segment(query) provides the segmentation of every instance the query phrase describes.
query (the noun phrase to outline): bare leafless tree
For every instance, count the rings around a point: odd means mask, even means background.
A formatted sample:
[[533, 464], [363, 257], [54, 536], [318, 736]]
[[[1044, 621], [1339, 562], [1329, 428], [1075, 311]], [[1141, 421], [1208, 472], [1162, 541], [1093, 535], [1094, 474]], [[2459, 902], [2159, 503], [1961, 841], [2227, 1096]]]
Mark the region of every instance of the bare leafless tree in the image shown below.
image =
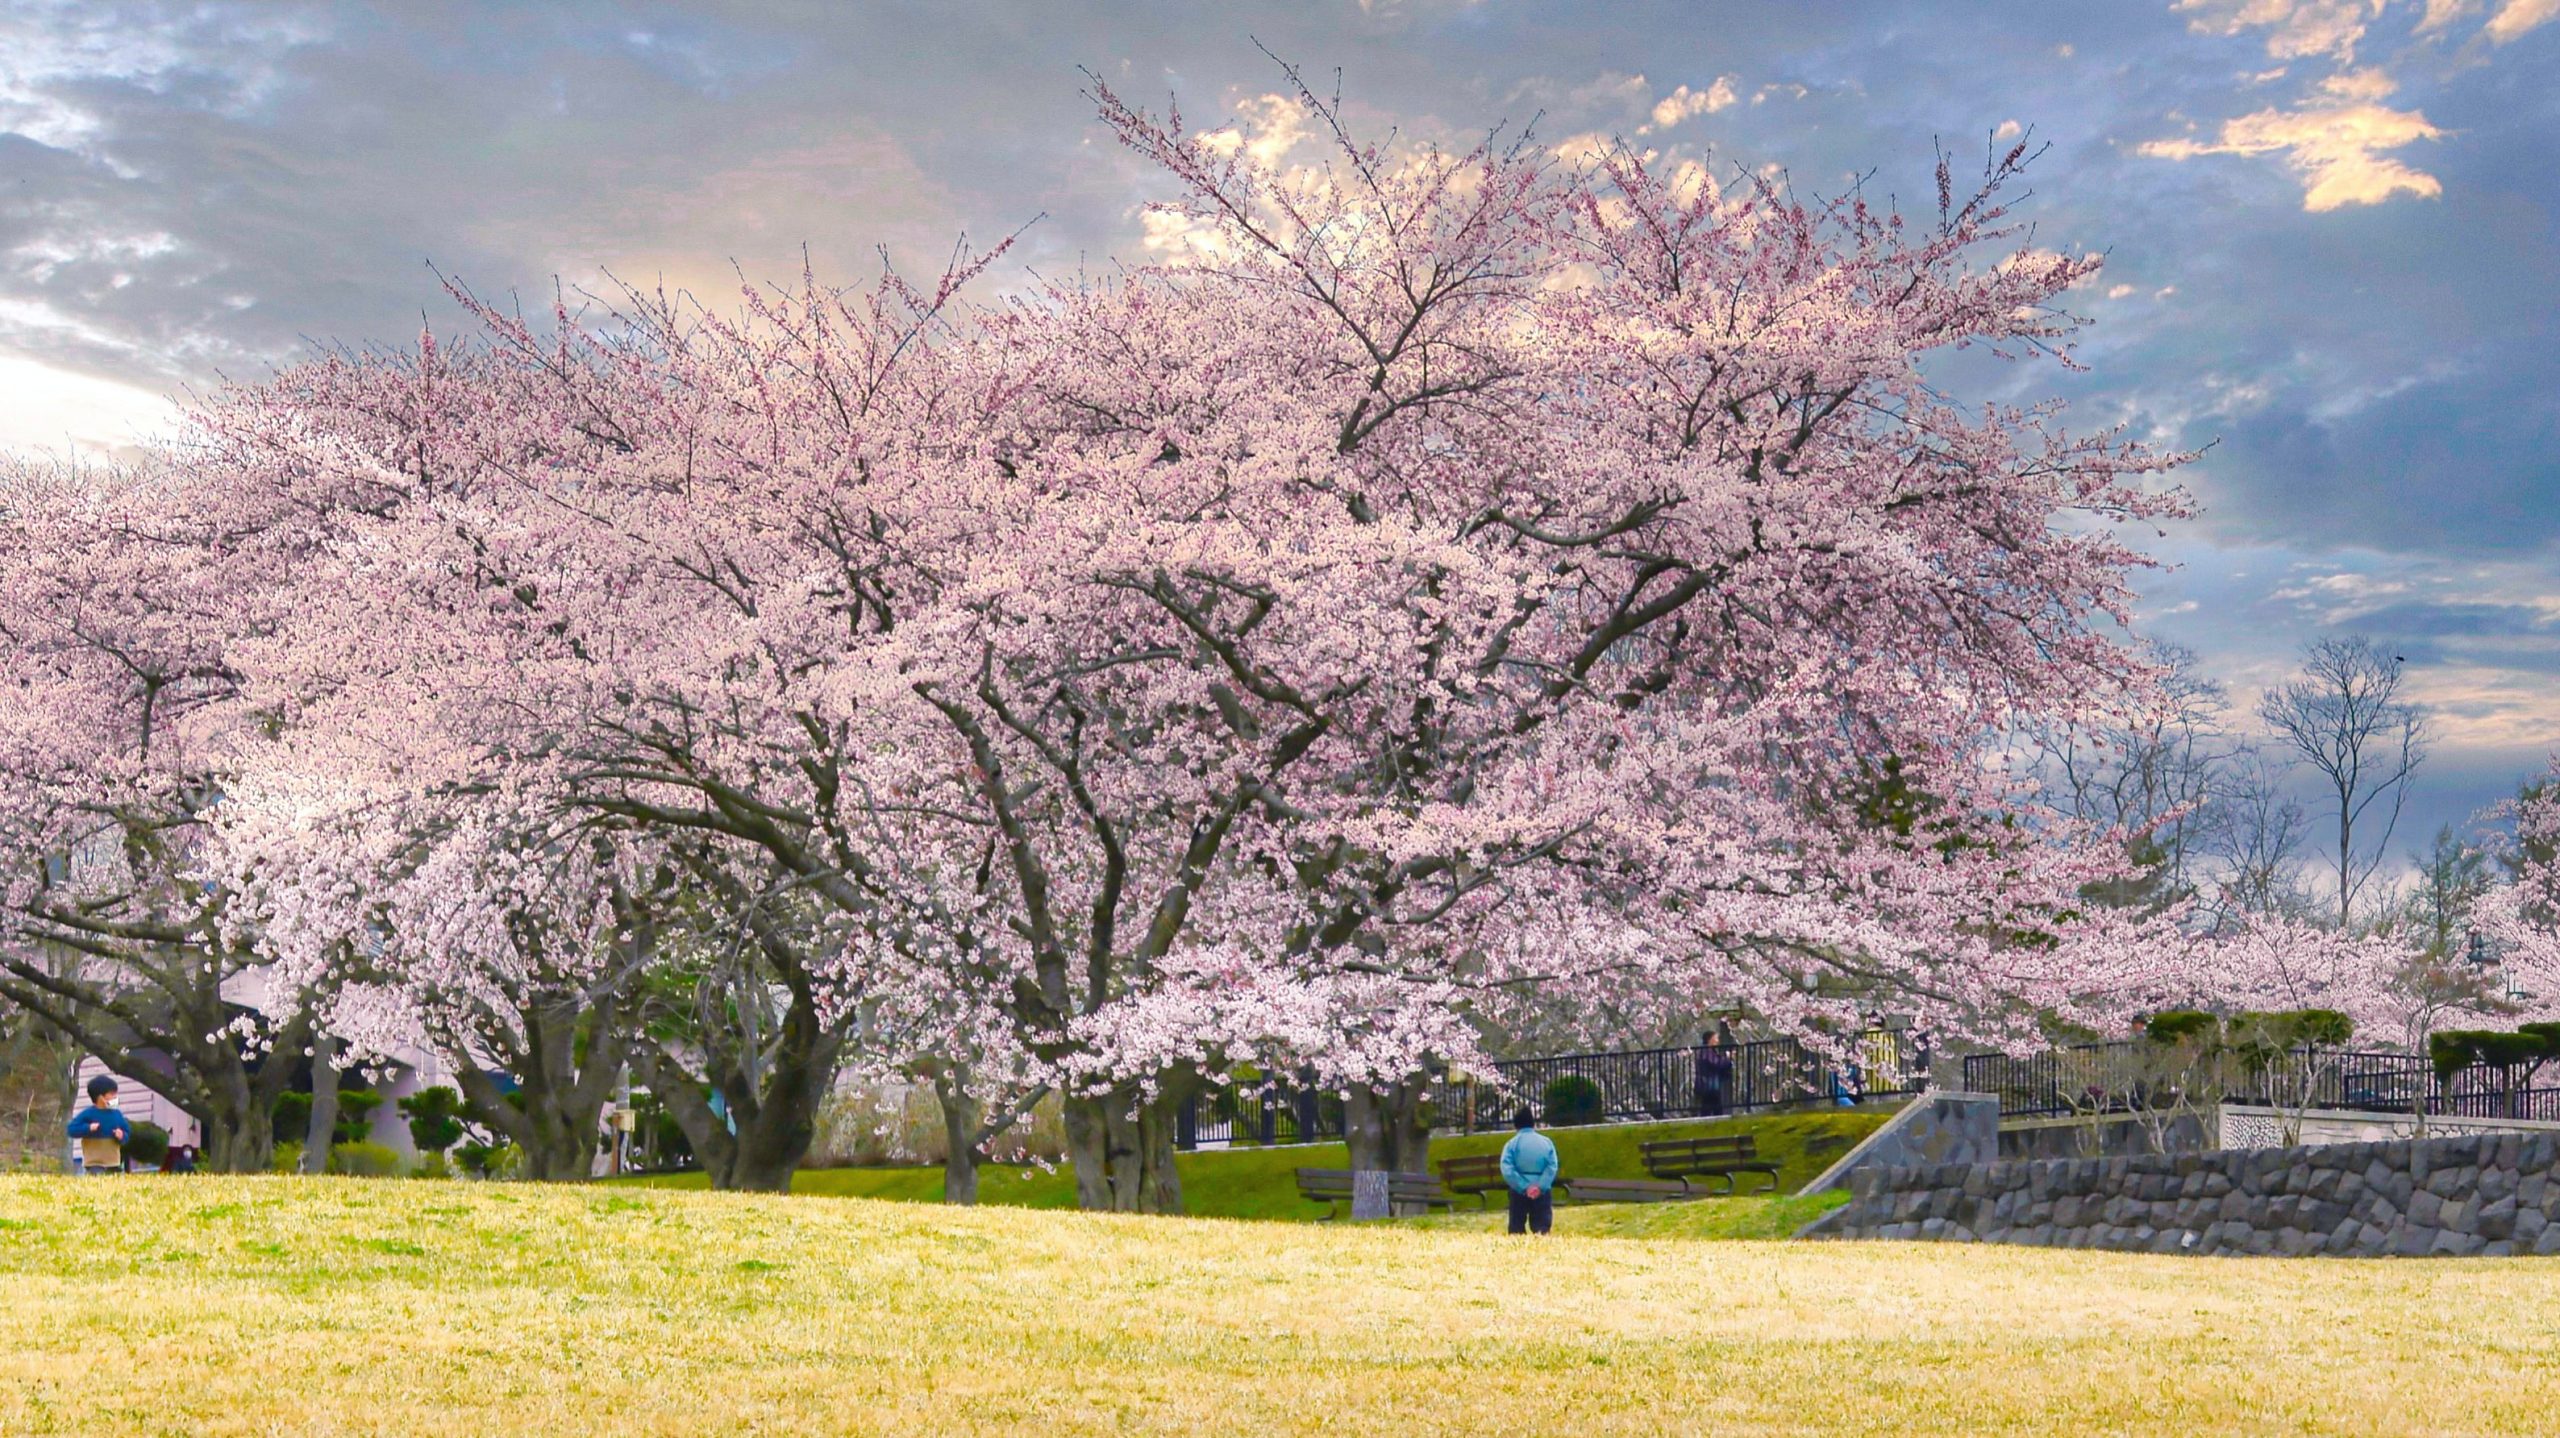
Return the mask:
[[2297, 913], [2307, 906], [2296, 880], [2295, 863], [2308, 832], [2308, 814], [2287, 792], [2285, 767], [2253, 748], [2234, 753], [2221, 768], [2201, 845], [2212, 858], [2216, 877], [2211, 905], [2225, 927], [2251, 915]]
[[2222, 687], [2199, 673], [2193, 652], [2162, 645], [2154, 655], [2164, 670], [2163, 703], [2128, 725], [2097, 730], [2043, 730], [2025, 736], [2051, 802], [2075, 819], [2124, 829], [2144, 874], [2120, 897], [2131, 903], [2170, 903], [2197, 893], [2198, 874], [2225, 771], [2238, 749], [2227, 728], [2228, 701]]
[[2320, 780], [2328, 818], [2335, 824], [2335, 890], [2339, 925], [2352, 923], [2355, 897], [2381, 864], [2412, 778], [2425, 757], [2426, 723], [2422, 708], [2402, 698], [2405, 660], [2362, 637], [2320, 640], [2307, 648], [2302, 676], [2265, 694], [2259, 712], [2276, 740]]

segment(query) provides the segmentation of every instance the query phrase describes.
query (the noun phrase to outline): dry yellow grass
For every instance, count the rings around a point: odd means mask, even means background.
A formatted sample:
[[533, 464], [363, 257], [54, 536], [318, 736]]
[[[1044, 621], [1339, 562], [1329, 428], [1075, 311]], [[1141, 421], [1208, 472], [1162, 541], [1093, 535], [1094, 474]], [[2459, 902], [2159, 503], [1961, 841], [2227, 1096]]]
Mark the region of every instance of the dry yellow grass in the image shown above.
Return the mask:
[[1607, 1434], [1746, 1432], [2543, 1432], [2560, 1411], [2558, 1261], [2223, 1261], [1953, 1247], [1558, 1238], [1537, 1243], [1466, 1231], [1121, 1218], [838, 1200], [281, 1178], [0, 1181], [0, 1433], [387, 1434], [1006, 1433]]

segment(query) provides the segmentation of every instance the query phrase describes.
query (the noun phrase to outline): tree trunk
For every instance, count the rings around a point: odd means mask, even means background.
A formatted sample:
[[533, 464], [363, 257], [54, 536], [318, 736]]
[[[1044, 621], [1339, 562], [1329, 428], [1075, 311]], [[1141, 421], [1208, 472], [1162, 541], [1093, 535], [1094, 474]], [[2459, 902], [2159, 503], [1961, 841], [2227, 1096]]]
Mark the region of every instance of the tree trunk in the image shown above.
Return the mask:
[[337, 1041], [327, 1034], [315, 1034], [313, 1039], [312, 1100], [300, 1170], [303, 1174], [321, 1174], [327, 1171], [339, 1106], [338, 1098]]
[[936, 1072], [934, 1083], [946, 1138], [944, 1203], [958, 1205], [974, 1205], [978, 1199], [978, 1181], [981, 1156], [977, 1146], [983, 1117], [983, 1104], [967, 1090], [953, 1069], [946, 1067]]
[[[595, 1161], [607, 1141], [601, 1127], [602, 1111], [622, 1073], [632, 1040], [623, 1003], [611, 994], [597, 1000], [581, 992], [527, 995], [519, 1001], [520, 1028], [486, 1023], [468, 1035], [444, 1033], [437, 1042], [453, 1062], [458, 1087], [473, 1109], [520, 1151], [520, 1177], [539, 1182], [581, 1182], [593, 1177]], [[515, 1093], [505, 1094], [472, 1057], [475, 1051], [519, 1077]]]
[[[822, 1037], [806, 1043], [788, 1038], [757, 1092], [749, 1092], [743, 1075], [731, 1070], [711, 1085], [652, 1043], [634, 1048], [634, 1062], [648, 1074], [651, 1087], [681, 1128], [715, 1190], [784, 1192], [815, 1139], [817, 1112], [835, 1075], [839, 1041]], [[723, 1094], [730, 1118], [713, 1113], [704, 1090], [713, 1086]], [[806, 1018], [813, 1035], [816, 1022], [813, 1011]]]
[[237, 1118], [218, 1113], [210, 1117], [198, 1115], [203, 1137], [199, 1162], [200, 1171], [224, 1173], [264, 1173], [272, 1167], [274, 1153], [273, 1114], [263, 1111]]
[[785, 1016], [782, 1038], [759, 1090], [731, 1109], [740, 1115], [727, 1183], [715, 1173], [713, 1186], [748, 1191], [784, 1192], [815, 1140], [817, 1114], [835, 1077], [839, 1041], [824, 1036], [814, 1009], [796, 998]]
[[[1345, 1140], [1353, 1169], [1427, 1175], [1429, 1171], [1430, 1124], [1425, 1098], [1430, 1086], [1429, 1075], [1415, 1075], [1381, 1088], [1355, 1087], [1345, 1096]], [[1409, 1204], [1397, 1211], [1413, 1211]]]
[[201, 1111], [192, 1113], [201, 1126], [202, 1140], [198, 1162], [202, 1172], [263, 1173], [271, 1167], [274, 1145], [273, 1107], [276, 1095], [289, 1080], [290, 1066], [275, 1062], [274, 1067], [288, 1077], [271, 1084], [261, 1082], [242, 1068], [209, 1085], [210, 1094]]
[[1069, 1096], [1063, 1100], [1062, 1109], [1069, 1161], [1075, 1182], [1078, 1208], [1088, 1211], [1109, 1211], [1114, 1207], [1110, 1179], [1109, 1126], [1104, 1118], [1109, 1102], [1108, 1098], [1097, 1099]]
[[546, 1182], [581, 1181], [589, 1178], [601, 1138], [598, 1128], [601, 1103], [582, 1101], [580, 1086], [565, 1092], [541, 1076], [541, 1064], [527, 1061], [518, 1071], [525, 1076], [512, 1096], [475, 1065], [456, 1065], [456, 1080], [467, 1099], [521, 1154], [519, 1173], [526, 1180]]
[[1180, 1182], [1174, 1161], [1177, 1108], [1190, 1097], [1190, 1083], [1174, 1080], [1154, 1100], [1141, 1102], [1135, 1086], [1119, 1086], [1101, 1095], [1066, 1099], [1064, 1107], [1070, 1159], [1075, 1171], [1079, 1206], [1088, 1210], [1172, 1214], [1183, 1212]]
[[1345, 1098], [1346, 1141], [1354, 1168], [1416, 1174], [1429, 1173], [1430, 1124], [1426, 1101], [1431, 1079], [1419, 1074], [1382, 1088], [1352, 1088]]

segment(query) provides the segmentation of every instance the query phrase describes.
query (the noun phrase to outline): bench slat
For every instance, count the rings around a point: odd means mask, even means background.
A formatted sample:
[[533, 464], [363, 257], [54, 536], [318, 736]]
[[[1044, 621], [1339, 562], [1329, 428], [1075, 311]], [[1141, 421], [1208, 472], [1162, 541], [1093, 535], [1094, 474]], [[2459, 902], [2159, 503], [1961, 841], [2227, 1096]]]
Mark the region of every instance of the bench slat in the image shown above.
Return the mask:
[[1766, 1177], [1766, 1191], [1776, 1191], [1778, 1164], [1758, 1157], [1755, 1140], [1749, 1135], [1727, 1135], [1645, 1143], [1639, 1147], [1648, 1171], [1659, 1178], [1684, 1180], [1694, 1177], [1724, 1178], [1728, 1194], [1738, 1190], [1738, 1175], [1748, 1173]]
[[[1353, 1171], [1306, 1168], [1294, 1170], [1300, 1197], [1312, 1202], [1326, 1202], [1332, 1207], [1326, 1218], [1334, 1217], [1341, 1204], [1354, 1198]], [[1389, 1177], [1389, 1199], [1391, 1206], [1415, 1204], [1444, 1208], [1453, 1207], [1453, 1202], [1439, 1179], [1423, 1174], [1393, 1173]]]
[[1477, 1196], [1481, 1205], [1489, 1207], [1490, 1193], [1497, 1191], [1507, 1191], [1507, 1183], [1501, 1174], [1499, 1156], [1487, 1156], [1444, 1159], [1438, 1165], [1443, 1183], [1450, 1193]]
[[1567, 1178], [1559, 1181], [1559, 1186], [1573, 1201], [1599, 1203], [1639, 1203], [1683, 1200], [1693, 1196], [1687, 1183], [1650, 1180]]

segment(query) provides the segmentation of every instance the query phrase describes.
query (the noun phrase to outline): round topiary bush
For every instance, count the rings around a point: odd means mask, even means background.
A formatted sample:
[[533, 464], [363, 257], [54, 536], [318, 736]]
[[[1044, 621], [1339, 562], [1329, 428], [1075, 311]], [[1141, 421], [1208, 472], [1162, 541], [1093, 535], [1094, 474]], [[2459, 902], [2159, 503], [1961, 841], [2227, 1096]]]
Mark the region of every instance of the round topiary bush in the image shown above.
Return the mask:
[[1551, 1080], [1541, 1094], [1544, 1122], [1557, 1126], [1597, 1123], [1605, 1116], [1604, 1093], [1596, 1081], [1580, 1074], [1566, 1074]]
[[132, 1123], [130, 1137], [123, 1147], [124, 1156], [136, 1167], [157, 1168], [165, 1159], [171, 1144], [170, 1134], [162, 1127], [150, 1121]]

